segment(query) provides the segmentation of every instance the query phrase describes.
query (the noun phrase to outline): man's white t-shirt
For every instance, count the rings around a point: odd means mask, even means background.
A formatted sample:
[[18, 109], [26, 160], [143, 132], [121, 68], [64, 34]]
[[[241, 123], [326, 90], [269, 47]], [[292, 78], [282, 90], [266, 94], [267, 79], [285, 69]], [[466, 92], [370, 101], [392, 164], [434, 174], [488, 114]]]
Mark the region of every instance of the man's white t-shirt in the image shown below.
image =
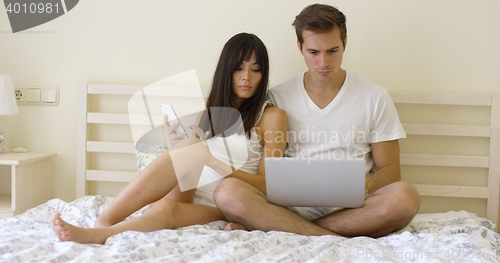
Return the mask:
[[303, 74], [297, 76], [284, 83], [270, 89], [270, 97], [276, 106], [285, 110], [288, 115], [288, 145], [285, 155], [289, 157], [326, 159], [331, 158], [364, 158], [366, 162], [366, 174], [375, 166], [371, 156], [371, 143], [393, 140], [407, 137], [401, 124], [395, 107], [386, 89], [360, 76], [350, 72], [346, 72], [346, 79], [338, 94], [327, 106], [321, 109], [313, 102], [306, 92], [304, 85]]

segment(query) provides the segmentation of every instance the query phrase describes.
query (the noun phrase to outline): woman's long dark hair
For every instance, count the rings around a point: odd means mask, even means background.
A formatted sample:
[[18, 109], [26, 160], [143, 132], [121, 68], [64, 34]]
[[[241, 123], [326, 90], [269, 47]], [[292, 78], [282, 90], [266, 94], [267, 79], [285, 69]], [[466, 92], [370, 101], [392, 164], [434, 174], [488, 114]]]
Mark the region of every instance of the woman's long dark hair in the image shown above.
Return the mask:
[[[269, 74], [269, 60], [267, 50], [264, 44], [257, 36], [247, 33], [239, 33], [228, 40], [222, 51], [216, 68], [210, 93], [206, 105], [207, 109], [204, 113], [200, 121], [200, 128], [205, 131], [210, 131], [209, 137], [220, 135], [227, 136], [238, 131], [242, 131], [241, 127], [235, 127], [240, 115], [243, 122], [244, 133], [250, 138], [250, 130], [256, 123], [259, 114], [266, 99]], [[253, 96], [244, 100], [236, 110], [227, 110], [235, 107], [236, 97], [232, 89], [233, 81], [233, 74], [241, 65], [243, 61], [248, 61], [254, 52], [256, 57], [257, 62], [260, 66], [262, 77], [258, 87]], [[215, 111], [211, 109], [220, 109]]]

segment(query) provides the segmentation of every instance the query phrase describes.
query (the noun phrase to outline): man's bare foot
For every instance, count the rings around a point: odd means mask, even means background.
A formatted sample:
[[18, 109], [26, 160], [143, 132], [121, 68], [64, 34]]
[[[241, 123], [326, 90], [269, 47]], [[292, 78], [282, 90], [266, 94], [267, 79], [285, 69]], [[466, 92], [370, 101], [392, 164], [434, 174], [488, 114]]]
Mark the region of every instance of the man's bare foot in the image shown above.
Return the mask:
[[248, 229], [244, 226], [238, 223], [235, 223], [231, 222], [227, 224], [225, 228], [226, 231], [239, 230], [243, 230], [248, 231]]
[[60, 214], [57, 212], [52, 215], [51, 219], [52, 223], [52, 227], [58, 238], [60, 242], [68, 241], [72, 241], [84, 244], [91, 243], [100, 244], [104, 244], [107, 238], [105, 235], [105, 231], [102, 231], [102, 229], [86, 228], [81, 228], [68, 223], [61, 219]]

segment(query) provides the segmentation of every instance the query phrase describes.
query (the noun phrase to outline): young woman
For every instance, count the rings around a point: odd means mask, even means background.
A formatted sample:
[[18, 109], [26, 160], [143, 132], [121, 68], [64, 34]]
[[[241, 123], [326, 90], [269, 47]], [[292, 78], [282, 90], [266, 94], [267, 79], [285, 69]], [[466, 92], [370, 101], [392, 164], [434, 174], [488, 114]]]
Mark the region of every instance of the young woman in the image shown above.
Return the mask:
[[[285, 111], [267, 104], [266, 99], [269, 71], [269, 63], [267, 51], [261, 40], [253, 34], [241, 33], [232, 37], [224, 46], [215, 72], [211, 90], [206, 105], [208, 110], [199, 118], [198, 126], [190, 125], [196, 135], [185, 139], [179, 139], [185, 134], [172, 134], [178, 124], [170, 126], [166, 123], [169, 128], [171, 142], [174, 146], [166, 153], [157, 158], [140, 173], [133, 181], [126, 186], [97, 219], [93, 228], [81, 228], [65, 222], [59, 213], [52, 214], [52, 227], [60, 241], [73, 241], [81, 243], [97, 243], [104, 244], [108, 237], [128, 230], [146, 232], [164, 229], [171, 229], [225, 219], [214, 204], [213, 192], [220, 180], [192, 190], [180, 191], [178, 178], [196, 181], [202, 176], [236, 177], [252, 185], [264, 193], [266, 192], [264, 166], [264, 157], [279, 157], [284, 155], [286, 141], [287, 117]], [[237, 171], [227, 163], [227, 147], [231, 145], [232, 139], [243, 138], [248, 147], [229, 147], [231, 155], [240, 155], [233, 152], [233, 148], [243, 152], [241, 156], [248, 156]], [[141, 216], [125, 220], [130, 215], [146, 205], [150, 206]], [[231, 110], [223, 110], [219, 113], [216, 109], [228, 109], [236, 109], [239, 113], [237, 117], [231, 114]], [[235, 122], [241, 116], [242, 126]], [[201, 201], [193, 202], [195, 194]]]

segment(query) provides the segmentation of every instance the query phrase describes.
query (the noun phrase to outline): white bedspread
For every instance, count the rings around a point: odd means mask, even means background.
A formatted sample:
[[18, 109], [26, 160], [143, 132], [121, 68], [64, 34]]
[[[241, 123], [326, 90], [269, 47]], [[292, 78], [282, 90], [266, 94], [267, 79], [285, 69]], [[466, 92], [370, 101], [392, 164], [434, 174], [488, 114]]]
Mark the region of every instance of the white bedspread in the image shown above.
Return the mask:
[[[81, 198], [70, 203], [55, 199], [15, 217], [0, 220], [0, 262], [153, 262], [157, 261], [180, 262], [364, 262], [497, 262], [500, 255], [500, 235], [492, 231], [493, 226], [491, 222], [463, 211], [438, 214], [417, 215], [409, 225], [400, 231], [385, 237], [374, 239], [366, 237], [348, 238], [330, 236], [314, 237], [275, 231], [268, 232], [254, 231], [235, 231], [227, 232], [222, 230], [227, 222], [221, 221], [173, 230], [162, 230], [149, 233], [127, 232], [109, 238], [105, 245], [84, 245], [72, 242], [59, 242], [50, 225], [50, 215], [56, 211], [61, 212], [62, 218], [70, 223], [84, 227], [91, 227], [98, 215], [108, 204], [108, 200], [101, 196]], [[140, 211], [131, 216], [140, 215]]]

